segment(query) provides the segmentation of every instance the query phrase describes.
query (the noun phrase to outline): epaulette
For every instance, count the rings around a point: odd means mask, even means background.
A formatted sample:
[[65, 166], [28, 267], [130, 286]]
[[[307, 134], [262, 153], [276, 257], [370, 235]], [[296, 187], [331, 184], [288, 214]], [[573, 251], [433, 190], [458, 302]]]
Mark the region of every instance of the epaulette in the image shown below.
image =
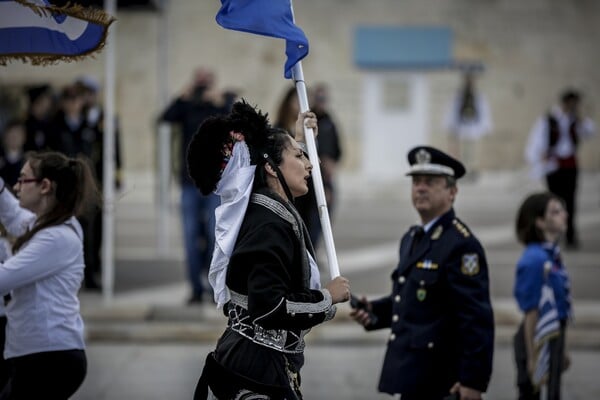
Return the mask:
[[464, 226], [459, 220], [455, 219], [454, 218], [453, 223], [454, 227], [466, 238], [470, 236], [471, 235], [467, 227]]

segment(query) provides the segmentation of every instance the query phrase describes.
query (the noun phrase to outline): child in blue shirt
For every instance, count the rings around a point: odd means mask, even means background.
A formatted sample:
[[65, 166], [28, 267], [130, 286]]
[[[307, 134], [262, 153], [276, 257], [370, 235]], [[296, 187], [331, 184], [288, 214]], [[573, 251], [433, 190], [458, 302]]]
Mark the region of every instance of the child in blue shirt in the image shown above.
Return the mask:
[[[514, 339], [515, 358], [517, 366], [517, 382], [520, 400], [540, 399], [540, 386], [545, 383], [547, 387], [548, 400], [560, 399], [560, 383], [561, 373], [568, 367], [569, 361], [565, 349], [565, 334], [566, 324], [571, 314], [570, 286], [567, 271], [560, 257], [560, 252], [557, 243], [567, 230], [567, 214], [562, 200], [553, 194], [545, 192], [530, 195], [523, 202], [518, 212], [516, 226], [517, 239], [526, 246], [522, 255], [517, 264], [514, 295], [524, 317]], [[540, 361], [545, 351], [549, 357], [546, 363]]]

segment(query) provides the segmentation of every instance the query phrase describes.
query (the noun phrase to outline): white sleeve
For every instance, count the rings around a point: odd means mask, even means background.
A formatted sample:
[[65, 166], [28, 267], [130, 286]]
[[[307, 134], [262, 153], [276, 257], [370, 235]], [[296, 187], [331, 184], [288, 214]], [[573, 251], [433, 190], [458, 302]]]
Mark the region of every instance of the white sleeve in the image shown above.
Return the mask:
[[5, 262], [0, 264], [0, 293], [5, 294], [10, 291], [48, 277], [67, 267], [76, 260], [80, 246], [80, 242], [74, 232], [68, 236], [64, 233], [66, 228], [53, 227], [40, 230], [14, 255]]
[[541, 116], [535, 123], [530, 132], [524, 153], [525, 159], [531, 168], [531, 177], [537, 179], [542, 178], [548, 170], [546, 153], [548, 146], [548, 133], [547, 135], [548, 125], [547, 118]]
[[580, 125], [579, 126], [578, 133], [581, 137], [585, 139], [589, 138], [594, 135], [596, 131], [595, 124], [590, 118], [584, 118]]

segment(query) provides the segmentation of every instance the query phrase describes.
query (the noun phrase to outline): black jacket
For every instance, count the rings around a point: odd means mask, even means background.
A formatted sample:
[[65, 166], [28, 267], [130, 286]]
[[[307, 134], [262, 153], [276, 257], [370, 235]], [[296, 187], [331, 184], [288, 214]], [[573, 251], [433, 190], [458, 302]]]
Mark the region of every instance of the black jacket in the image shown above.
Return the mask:
[[221, 338], [215, 352], [215, 359], [220, 365], [237, 374], [263, 384], [285, 386], [290, 384], [286, 369], [299, 372], [303, 362], [304, 336], [310, 328], [334, 317], [335, 310], [329, 292], [310, 288], [310, 270], [307, 253], [311, 246], [302, 221], [293, 206], [284, 202], [279, 196], [264, 192], [253, 195], [246, 212], [228, 268], [226, 282], [233, 299], [225, 306], [229, 319], [228, 329]]

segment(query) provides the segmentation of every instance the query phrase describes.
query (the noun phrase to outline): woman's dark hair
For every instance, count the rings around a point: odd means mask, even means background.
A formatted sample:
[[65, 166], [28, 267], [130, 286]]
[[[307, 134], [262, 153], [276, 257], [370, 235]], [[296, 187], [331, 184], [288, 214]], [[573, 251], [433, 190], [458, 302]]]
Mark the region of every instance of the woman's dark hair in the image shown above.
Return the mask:
[[[291, 103], [294, 101], [299, 104], [296, 87], [292, 86], [285, 93], [278, 107], [276, 117], [275, 126], [286, 130], [290, 128], [289, 124], [293, 121], [295, 122], [297, 117], [296, 111], [292, 110]], [[290, 134], [295, 138], [295, 132], [291, 131]]]
[[543, 233], [537, 226], [536, 219], [544, 217], [549, 203], [552, 200], [563, 202], [559, 197], [549, 192], [541, 192], [529, 195], [523, 202], [518, 211], [516, 221], [516, 232], [517, 238], [521, 243], [526, 244], [544, 242], [545, 240]]
[[228, 115], [215, 116], [207, 119], [202, 123], [189, 144], [187, 151], [187, 165], [189, 175], [202, 194], [208, 195], [215, 189], [227, 160], [227, 152], [231, 150], [235, 142], [232, 132], [242, 134], [250, 152], [251, 164], [257, 165], [254, 183], [254, 189], [266, 186], [266, 174], [262, 166], [267, 163], [271, 163], [275, 167], [281, 164], [283, 151], [289, 144], [290, 136], [285, 130], [274, 128], [269, 124], [268, 116], [243, 100], [233, 104], [232, 112]]
[[[261, 188], [267, 187], [267, 172], [263, 167], [266, 163], [270, 163], [274, 167], [278, 167], [283, 162], [283, 152], [290, 144], [291, 137], [289, 133], [282, 129], [275, 129], [270, 134], [264, 144], [264, 147], [260, 149], [261, 154], [257, 155], [257, 168], [255, 173], [255, 177], [253, 185], [253, 190]], [[287, 186], [283, 177], [280, 173], [278, 168], [274, 168], [278, 175], [280, 180], [284, 180], [282, 183], [290, 201], [294, 201], [291, 195], [286, 188]], [[269, 157], [264, 157], [265, 153]]]
[[53, 184], [55, 201], [53, 207], [38, 217], [33, 228], [17, 238], [13, 246], [13, 253], [18, 250], [40, 230], [52, 226], [58, 225], [63, 223], [73, 216], [80, 216], [96, 207], [100, 207], [101, 196], [87, 159], [81, 158], [69, 158], [58, 152], [29, 153], [27, 160], [32, 170], [34, 177], [40, 180], [47, 179]]

